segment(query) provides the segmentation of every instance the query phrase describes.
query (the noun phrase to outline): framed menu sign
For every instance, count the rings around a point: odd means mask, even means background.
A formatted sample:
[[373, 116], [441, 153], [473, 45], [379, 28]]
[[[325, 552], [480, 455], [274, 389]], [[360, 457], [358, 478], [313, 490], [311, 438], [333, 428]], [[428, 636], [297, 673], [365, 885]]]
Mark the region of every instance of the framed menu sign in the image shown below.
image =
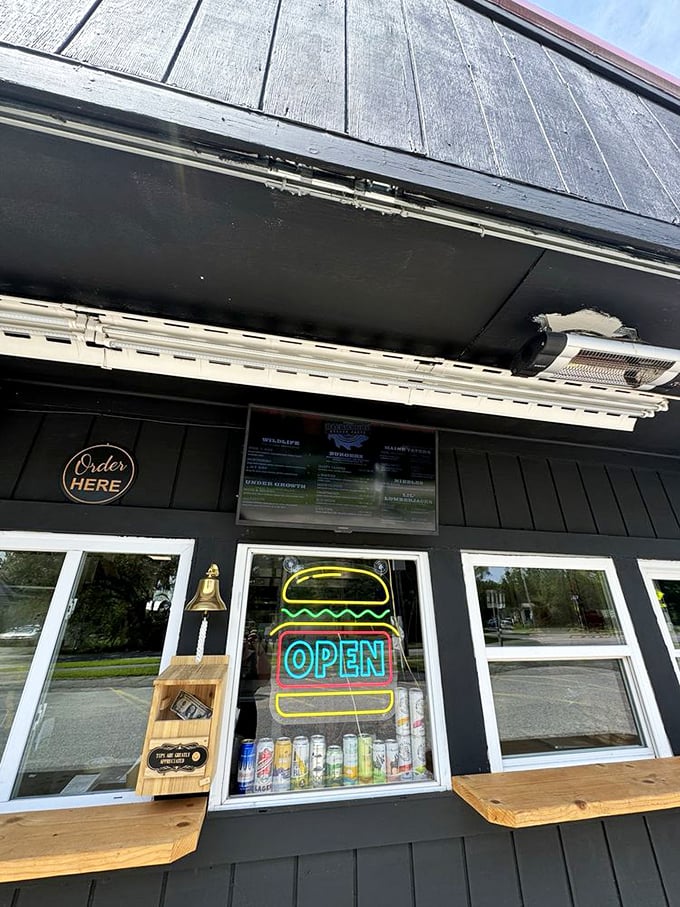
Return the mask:
[[237, 520], [242, 523], [298, 527], [322, 527], [339, 531], [359, 530], [416, 534], [437, 532], [437, 436], [434, 430], [315, 414], [250, 407], [242, 470]]

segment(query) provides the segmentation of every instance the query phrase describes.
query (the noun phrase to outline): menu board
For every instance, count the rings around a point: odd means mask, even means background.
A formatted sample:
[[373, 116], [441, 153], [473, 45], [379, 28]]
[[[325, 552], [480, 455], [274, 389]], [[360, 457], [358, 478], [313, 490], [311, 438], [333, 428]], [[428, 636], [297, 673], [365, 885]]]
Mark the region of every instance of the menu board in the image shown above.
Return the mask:
[[406, 426], [251, 407], [243, 463], [237, 521], [270, 525], [324, 527], [338, 531], [365, 530], [386, 532], [433, 533], [437, 531], [437, 489], [436, 484], [437, 438], [435, 431]]

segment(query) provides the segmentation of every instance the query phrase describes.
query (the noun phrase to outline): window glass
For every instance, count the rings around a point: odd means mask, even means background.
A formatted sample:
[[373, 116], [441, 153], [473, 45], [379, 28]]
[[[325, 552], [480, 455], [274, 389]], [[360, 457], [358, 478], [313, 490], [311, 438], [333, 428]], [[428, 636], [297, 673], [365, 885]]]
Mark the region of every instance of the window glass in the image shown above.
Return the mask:
[[653, 582], [657, 600], [660, 607], [674, 647], [680, 649], [680, 579], [655, 579]]
[[179, 557], [167, 555], [88, 553], [84, 557], [82, 571], [53, 656], [15, 786], [13, 797], [83, 793], [134, 788], [137, 764], [147, 723], [153, 682], [158, 672]]
[[462, 554], [467, 586], [471, 601], [477, 664], [485, 666], [481, 689], [491, 767], [494, 772], [507, 767], [539, 767], [666, 755], [670, 750], [612, 562], [603, 558], [533, 555]]
[[568, 569], [510, 566], [475, 566], [475, 577], [486, 646], [510, 646], [616, 644], [623, 642], [623, 636], [604, 573], [600, 570]]
[[639, 746], [645, 742], [632, 707], [620, 661], [597, 660], [567, 661], [496, 662], [489, 665], [501, 747], [502, 756], [525, 755], [570, 750]]
[[305, 556], [255, 553], [252, 559], [245, 618], [230, 785], [231, 796], [337, 789], [349, 790], [368, 785], [394, 785], [433, 778], [430, 707], [421, 622], [417, 564], [414, 559], [336, 557], [332, 555]]
[[64, 559], [64, 553], [25, 551], [0, 551], [0, 687], [2, 691], [0, 702], [0, 756], [4, 750], [24, 685], [42, 629], [45, 618]]

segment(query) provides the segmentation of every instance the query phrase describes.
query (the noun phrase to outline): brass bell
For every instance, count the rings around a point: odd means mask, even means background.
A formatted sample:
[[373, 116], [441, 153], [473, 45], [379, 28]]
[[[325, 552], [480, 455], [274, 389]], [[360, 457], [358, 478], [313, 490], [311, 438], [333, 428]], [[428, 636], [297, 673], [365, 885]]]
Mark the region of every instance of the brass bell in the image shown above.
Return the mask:
[[185, 607], [186, 611], [193, 612], [226, 611], [227, 607], [220, 594], [219, 583], [219, 570], [216, 564], [212, 564], [207, 571], [204, 577], [199, 581], [197, 591], [194, 597], [189, 601]]

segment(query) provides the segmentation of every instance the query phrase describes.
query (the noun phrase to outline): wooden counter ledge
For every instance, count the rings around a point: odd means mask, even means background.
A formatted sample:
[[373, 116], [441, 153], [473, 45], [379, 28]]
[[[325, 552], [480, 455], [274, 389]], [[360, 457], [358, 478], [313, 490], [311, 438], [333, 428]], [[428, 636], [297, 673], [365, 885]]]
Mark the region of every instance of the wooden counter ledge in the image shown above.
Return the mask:
[[453, 790], [489, 822], [513, 828], [517, 828], [652, 811], [680, 806], [680, 757], [636, 760], [619, 763], [606, 763], [499, 773], [453, 776]]
[[207, 796], [97, 807], [90, 807], [16, 813], [0, 816], [0, 881], [5, 882], [171, 863], [196, 849], [207, 807]]

